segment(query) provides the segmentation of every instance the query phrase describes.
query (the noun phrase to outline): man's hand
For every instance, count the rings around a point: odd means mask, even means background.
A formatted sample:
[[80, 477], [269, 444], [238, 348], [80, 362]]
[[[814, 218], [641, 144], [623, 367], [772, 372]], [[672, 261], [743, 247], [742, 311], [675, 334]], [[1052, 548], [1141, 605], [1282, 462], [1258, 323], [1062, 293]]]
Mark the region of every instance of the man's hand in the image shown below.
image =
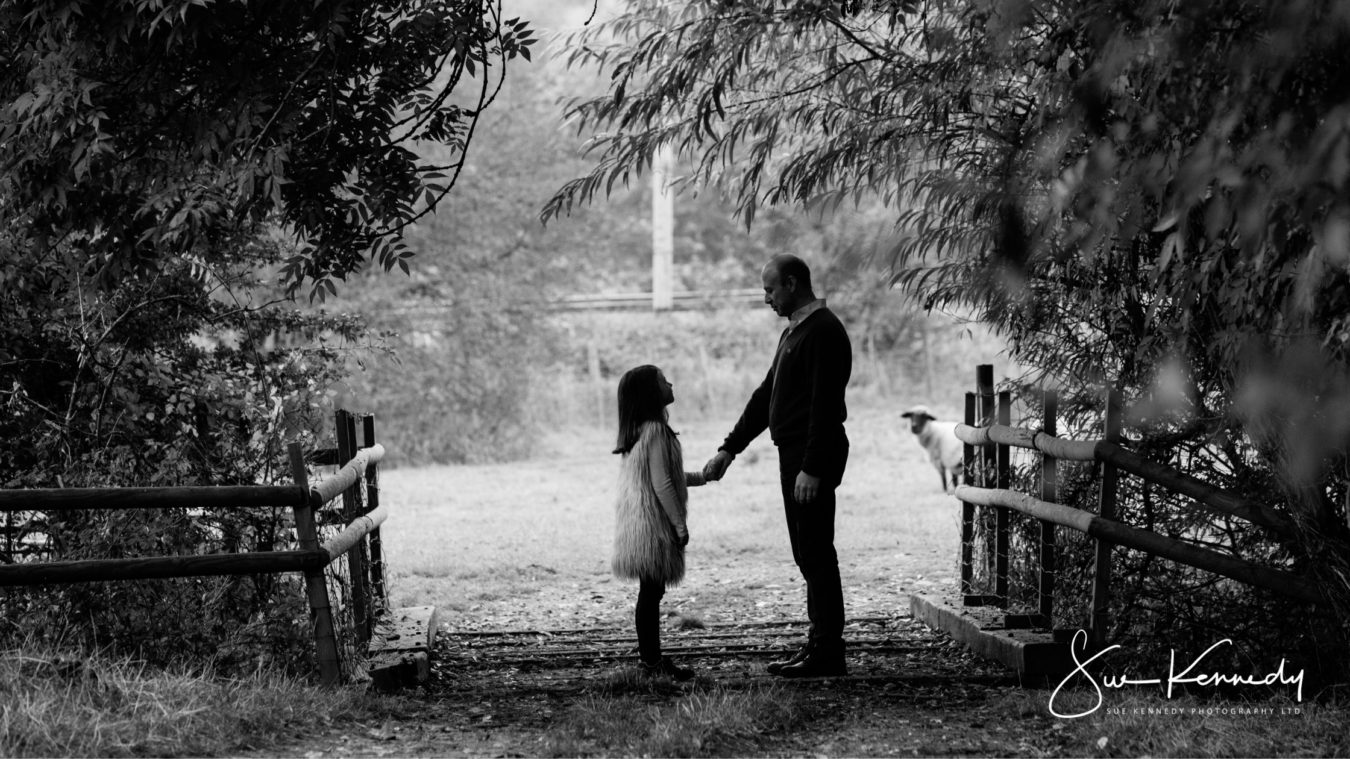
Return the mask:
[[797, 476], [794, 487], [794, 498], [800, 504], [808, 504], [814, 501], [820, 490], [820, 478], [801, 471]]
[[703, 469], [703, 474], [706, 481], [711, 482], [720, 480], [723, 476], [725, 472], [734, 459], [734, 455], [724, 450], [719, 450], [715, 456], [706, 463]]

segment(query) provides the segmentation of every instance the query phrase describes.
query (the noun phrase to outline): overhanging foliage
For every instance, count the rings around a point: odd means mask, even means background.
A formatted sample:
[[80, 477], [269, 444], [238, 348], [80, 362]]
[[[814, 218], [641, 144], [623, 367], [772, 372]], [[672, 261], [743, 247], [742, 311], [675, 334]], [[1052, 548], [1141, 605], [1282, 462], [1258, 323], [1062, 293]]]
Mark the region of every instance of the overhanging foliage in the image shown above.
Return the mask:
[[[412, 254], [400, 241], [403, 227], [436, 205], [459, 177], [479, 116], [495, 97], [508, 59], [529, 58], [533, 35], [522, 21], [502, 19], [499, 1], [465, 0], [270, 2], [190, 2], [49, 0], [5, 4], [0, 10], [0, 216], [7, 225], [21, 224], [37, 255], [61, 255], [100, 285], [113, 286], [130, 273], [157, 269], [167, 257], [209, 257], [202, 249], [271, 218], [304, 243], [283, 269], [291, 292], [310, 280], [320, 296], [335, 292], [335, 283], [372, 258], [389, 270]], [[438, 166], [420, 160], [412, 148], [421, 140], [442, 143], [453, 149]]]

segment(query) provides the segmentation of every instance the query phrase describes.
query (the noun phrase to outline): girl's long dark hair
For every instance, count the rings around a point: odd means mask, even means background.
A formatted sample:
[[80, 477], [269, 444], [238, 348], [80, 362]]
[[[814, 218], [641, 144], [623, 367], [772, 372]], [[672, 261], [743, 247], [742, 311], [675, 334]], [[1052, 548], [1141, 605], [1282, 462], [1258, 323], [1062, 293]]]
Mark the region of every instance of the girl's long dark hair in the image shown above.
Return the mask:
[[668, 412], [658, 378], [659, 368], [653, 365], [642, 365], [629, 370], [620, 379], [617, 392], [618, 418], [618, 433], [615, 454], [624, 454], [631, 450], [640, 437], [643, 423], [657, 421], [667, 424]]

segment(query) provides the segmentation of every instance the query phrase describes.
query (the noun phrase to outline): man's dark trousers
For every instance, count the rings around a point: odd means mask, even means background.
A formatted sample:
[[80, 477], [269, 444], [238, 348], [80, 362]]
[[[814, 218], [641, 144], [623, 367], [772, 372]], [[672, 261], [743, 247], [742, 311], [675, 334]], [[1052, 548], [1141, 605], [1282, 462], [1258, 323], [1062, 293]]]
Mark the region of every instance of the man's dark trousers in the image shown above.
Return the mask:
[[820, 474], [821, 484], [815, 500], [808, 504], [799, 504], [794, 497], [795, 482], [805, 456], [805, 444], [779, 446], [780, 478], [786, 518], [793, 556], [806, 582], [808, 618], [810, 622], [809, 644], [816, 647], [832, 648], [841, 644], [844, 621], [844, 604], [837, 555], [834, 545], [835, 489], [840, 483], [847, 457], [848, 444], [845, 438], [836, 448], [838, 455], [837, 465]]

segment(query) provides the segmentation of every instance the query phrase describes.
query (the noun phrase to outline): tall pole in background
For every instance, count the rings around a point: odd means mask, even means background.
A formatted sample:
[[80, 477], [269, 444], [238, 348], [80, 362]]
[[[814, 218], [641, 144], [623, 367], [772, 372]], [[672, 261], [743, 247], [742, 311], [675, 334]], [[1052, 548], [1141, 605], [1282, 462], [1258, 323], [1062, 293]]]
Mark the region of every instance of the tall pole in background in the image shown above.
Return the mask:
[[673, 159], [668, 145], [658, 148], [653, 158], [652, 183], [652, 307], [654, 311], [670, 310], [673, 306], [673, 240], [674, 214], [673, 197], [669, 185], [673, 167]]

